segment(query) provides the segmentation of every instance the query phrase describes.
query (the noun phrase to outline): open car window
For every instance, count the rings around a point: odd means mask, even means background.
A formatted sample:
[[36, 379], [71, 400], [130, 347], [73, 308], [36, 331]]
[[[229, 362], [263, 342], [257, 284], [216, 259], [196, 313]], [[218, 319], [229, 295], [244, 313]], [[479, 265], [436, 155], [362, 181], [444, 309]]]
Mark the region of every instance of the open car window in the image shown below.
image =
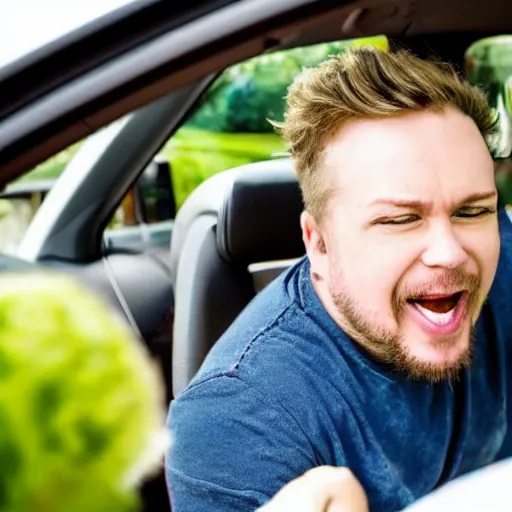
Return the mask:
[[313, 67], [330, 56], [344, 51], [349, 47], [370, 44], [382, 50], [389, 50], [388, 40], [384, 35], [322, 44], [282, 51], [260, 56], [240, 63], [226, 69], [204, 94], [202, 100], [184, 125], [172, 136], [159, 153], [158, 158], [169, 163], [177, 210], [181, 206], [190, 193], [208, 178], [218, 173], [244, 164], [286, 156], [286, 149], [281, 139], [270, 123], [269, 119], [280, 121], [283, 117], [287, 88], [304, 67]]
[[331, 55], [340, 53], [353, 46], [371, 44], [383, 50], [388, 50], [388, 39], [384, 36], [371, 37], [323, 44], [283, 51], [257, 57], [233, 66], [224, 71], [209, 89], [197, 109], [185, 124], [170, 140], [161, 152], [161, 156], [170, 160], [178, 208], [195, 188], [206, 179], [219, 172], [248, 163], [280, 157], [286, 154], [285, 146], [268, 119], [281, 121], [283, 117], [287, 88], [304, 67], [314, 67]]
[[0, 195], [0, 252], [14, 255], [36, 213], [50, 191], [59, 176], [80, 147], [81, 141], [60, 152], [39, 165], [20, 179], [8, 186]]

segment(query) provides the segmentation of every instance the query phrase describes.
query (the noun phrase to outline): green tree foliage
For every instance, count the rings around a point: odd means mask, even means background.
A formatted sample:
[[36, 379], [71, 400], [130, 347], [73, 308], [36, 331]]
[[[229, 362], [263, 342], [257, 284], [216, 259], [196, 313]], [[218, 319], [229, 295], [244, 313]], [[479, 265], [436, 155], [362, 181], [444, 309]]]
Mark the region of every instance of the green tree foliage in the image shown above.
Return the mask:
[[467, 49], [466, 56], [466, 68], [468, 72], [468, 78], [474, 84], [481, 86], [487, 90], [497, 87], [497, 84], [506, 84], [510, 76], [512, 76], [512, 36], [500, 36], [482, 39], [476, 42]]
[[510, 152], [512, 145], [512, 60], [512, 36], [499, 36], [479, 40], [469, 47], [466, 53], [466, 70], [470, 82], [480, 87], [486, 92], [490, 103], [496, 110], [499, 117], [498, 130], [498, 135], [491, 144], [491, 149], [495, 157], [505, 158], [498, 162], [496, 168], [496, 183], [504, 200], [508, 205], [512, 204], [512, 178]]
[[283, 116], [287, 89], [303, 68], [315, 66], [330, 56], [343, 52], [349, 47], [368, 44], [387, 50], [387, 40], [384, 36], [322, 44], [263, 55], [231, 67], [222, 74], [204, 98], [201, 106], [190, 119], [188, 126], [210, 131], [233, 133], [268, 133], [274, 131], [267, 119], [282, 120]]

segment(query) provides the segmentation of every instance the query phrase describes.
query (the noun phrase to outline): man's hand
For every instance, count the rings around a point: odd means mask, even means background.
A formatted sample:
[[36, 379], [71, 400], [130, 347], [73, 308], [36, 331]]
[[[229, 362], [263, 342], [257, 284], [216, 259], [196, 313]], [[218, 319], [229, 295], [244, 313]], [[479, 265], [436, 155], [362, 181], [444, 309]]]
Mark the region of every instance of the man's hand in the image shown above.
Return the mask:
[[361, 485], [350, 470], [344, 467], [339, 468], [323, 466], [311, 470], [283, 487], [268, 504], [261, 508], [256, 512], [369, 512], [366, 495]]

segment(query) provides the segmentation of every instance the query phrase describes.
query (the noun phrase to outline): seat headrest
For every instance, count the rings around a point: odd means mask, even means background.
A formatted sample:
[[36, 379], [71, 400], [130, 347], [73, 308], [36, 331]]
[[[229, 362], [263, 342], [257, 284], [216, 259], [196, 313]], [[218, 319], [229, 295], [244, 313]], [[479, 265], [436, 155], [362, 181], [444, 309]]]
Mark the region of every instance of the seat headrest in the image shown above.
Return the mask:
[[202, 216], [211, 216], [217, 218], [217, 244], [220, 255], [227, 261], [241, 262], [246, 264], [299, 257], [305, 253], [301, 237], [300, 222], [300, 214], [303, 208], [299, 187], [290, 159], [278, 159], [249, 164], [215, 175], [204, 182], [189, 196], [178, 212], [173, 226], [170, 261], [172, 282], [175, 283], [182, 248], [189, 230], [195, 221]]
[[300, 226], [300, 215], [303, 209], [303, 203], [297, 179], [290, 159], [280, 159], [251, 164], [239, 169], [231, 184], [231, 188], [227, 190], [217, 221], [217, 246], [220, 254], [226, 261], [245, 265], [265, 261], [281, 260], [300, 257], [305, 253]]

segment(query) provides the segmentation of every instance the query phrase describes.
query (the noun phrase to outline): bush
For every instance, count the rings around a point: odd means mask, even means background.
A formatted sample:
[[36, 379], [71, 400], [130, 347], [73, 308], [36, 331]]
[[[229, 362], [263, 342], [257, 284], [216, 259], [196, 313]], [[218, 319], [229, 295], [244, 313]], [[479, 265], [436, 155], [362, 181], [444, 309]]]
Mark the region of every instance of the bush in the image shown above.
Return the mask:
[[162, 405], [163, 387], [147, 351], [122, 322], [108, 312], [104, 305], [69, 278], [50, 274], [31, 273], [15, 276], [3, 276], [0, 295], [0, 456], [0, 510], [8, 512], [90, 512], [125, 512], [138, 510], [140, 503], [137, 489], [141, 479], [160, 467], [164, 448], [161, 443], [165, 416]]
[[174, 188], [178, 208], [182, 205], [187, 196], [205, 180], [213, 175], [225, 170], [252, 162], [268, 159], [275, 155], [283, 152], [285, 148], [283, 143], [279, 136], [273, 133], [259, 134], [244, 134], [216, 133], [184, 127], [177, 132], [161, 151], [160, 155], [171, 163]]
[[388, 49], [387, 37], [377, 36], [368, 38], [323, 44], [283, 51], [257, 57], [231, 67], [223, 73], [213, 85], [200, 106], [187, 124], [188, 126], [210, 131], [234, 133], [271, 133], [273, 129], [266, 119], [282, 120], [285, 106], [285, 97], [289, 86], [304, 67], [314, 67], [331, 55], [342, 53], [349, 47], [370, 44], [384, 50]]

